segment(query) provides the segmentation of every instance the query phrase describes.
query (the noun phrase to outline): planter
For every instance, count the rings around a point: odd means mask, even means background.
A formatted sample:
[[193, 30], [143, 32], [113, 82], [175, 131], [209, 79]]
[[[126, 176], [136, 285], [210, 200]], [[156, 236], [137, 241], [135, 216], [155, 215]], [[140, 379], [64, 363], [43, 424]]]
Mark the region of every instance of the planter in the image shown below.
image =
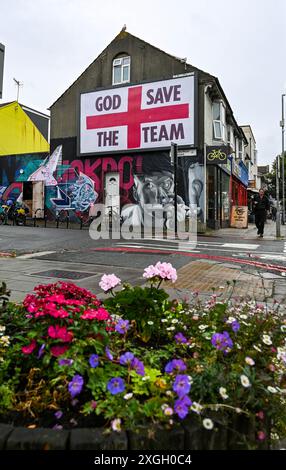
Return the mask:
[[[169, 430], [159, 426], [139, 426], [134, 430], [108, 433], [102, 428], [85, 428], [69, 430], [57, 430], [40, 428], [36, 429], [29, 429], [22, 427], [15, 427], [5, 424], [0, 424], [0, 450], [128, 450], [235, 450], [247, 450], [247, 443], [256, 443], [252, 423], [240, 416], [236, 423], [236, 430], [232, 429], [223, 421], [216, 421], [215, 430], [205, 430], [196, 419], [191, 419]], [[270, 449], [269, 441], [265, 441], [258, 449]], [[238, 430], [247, 432], [242, 437], [238, 437]]]

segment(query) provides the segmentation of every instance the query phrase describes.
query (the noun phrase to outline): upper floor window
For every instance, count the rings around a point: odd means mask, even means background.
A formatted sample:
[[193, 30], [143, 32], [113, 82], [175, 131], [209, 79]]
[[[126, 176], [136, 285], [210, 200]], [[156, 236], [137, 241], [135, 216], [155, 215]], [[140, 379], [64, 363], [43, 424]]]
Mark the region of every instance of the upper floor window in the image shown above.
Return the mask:
[[243, 144], [242, 140], [239, 140], [238, 143], [238, 156], [240, 160], [243, 160]]
[[213, 135], [215, 140], [225, 141], [225, 108], [222, 102], [218, 101], [213, 103]]
[[113, 69], [112, 84], [115, 85], [124, 83], [128, 83], [130, 80], [130, 56], [121, 56], [123, 57], [118, 57], [113, 60]]

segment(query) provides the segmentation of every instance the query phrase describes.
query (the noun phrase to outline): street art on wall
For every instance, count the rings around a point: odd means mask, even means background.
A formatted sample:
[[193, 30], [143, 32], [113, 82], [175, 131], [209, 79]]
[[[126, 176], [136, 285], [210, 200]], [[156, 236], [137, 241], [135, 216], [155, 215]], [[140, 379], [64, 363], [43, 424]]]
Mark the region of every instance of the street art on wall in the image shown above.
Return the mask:
[[[152, 204], [156, 208], [160, 207], [165, 211], [172, 211], [174, 206], [174, 182], [173, 171], [168, 152], [151, 152], [133, 155], [116, 155], [81, 159], [73, 158], [66, 160], [62, 158], [62, 147], [58, 146], [50, 156], [42, 155], [30, 155], [1, 157], [0, 166], [0, 197], [5, 200], [9, 199], [16, 200], [22, 195], [22, 182], [27, 181], [45, 181], [45, 206], [48, 219], [54, 219], [61, 210], [69, 211], [70, 218], [88, 217], [90, 206], [95, 203], [104, 203], [106, 195], [104, 187], [105, 175], [109, 173], [118, 173], [120, 184], [120, 202], [121, 214], [124, 219], [128, 219], [137, 224], [142, 223], [142, 208], [144, 204]], [[204, 212], [204, 177], [203, 166], [197, 162], [187, 161], [180, 166], [178, 178], [178, 217], [184, 216], [189, 205], [194, 204], [198, 205], [197, 214], [198, 218], [203, 222]]]

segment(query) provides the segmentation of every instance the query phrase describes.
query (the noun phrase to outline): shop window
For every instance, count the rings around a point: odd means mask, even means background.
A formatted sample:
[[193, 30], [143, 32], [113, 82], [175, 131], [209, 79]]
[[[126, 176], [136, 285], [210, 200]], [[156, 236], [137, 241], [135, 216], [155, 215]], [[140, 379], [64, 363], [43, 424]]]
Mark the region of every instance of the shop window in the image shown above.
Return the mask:
[[114, 85], [116, 85], [130, 82], [130, 66], [131, 60], [130, 56], [124, 55], [125, 56], [115, 58], [113, 61], [112, 83]]
[[222, 102], [218, 101], [213, 103], [213, 136], [215, 140], [225, 141], [225, 108]]

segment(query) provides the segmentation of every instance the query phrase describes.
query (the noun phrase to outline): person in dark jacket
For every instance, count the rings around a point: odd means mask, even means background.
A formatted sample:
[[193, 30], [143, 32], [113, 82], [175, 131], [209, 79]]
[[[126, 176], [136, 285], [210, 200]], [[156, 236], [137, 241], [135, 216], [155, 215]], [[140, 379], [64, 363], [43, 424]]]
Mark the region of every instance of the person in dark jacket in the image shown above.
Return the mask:
[[263, 237], [264, 229], [264, 225], [266, 220], [267, 212], [270, 208], [270, 203], [268, 198], [265, 194], [264, 190], [260, 188], [259, 193], [259, 195], [255, 197], [254, 204], [255, 218], [255, 222], [257, 229], [257, 233], [261, 238]]

